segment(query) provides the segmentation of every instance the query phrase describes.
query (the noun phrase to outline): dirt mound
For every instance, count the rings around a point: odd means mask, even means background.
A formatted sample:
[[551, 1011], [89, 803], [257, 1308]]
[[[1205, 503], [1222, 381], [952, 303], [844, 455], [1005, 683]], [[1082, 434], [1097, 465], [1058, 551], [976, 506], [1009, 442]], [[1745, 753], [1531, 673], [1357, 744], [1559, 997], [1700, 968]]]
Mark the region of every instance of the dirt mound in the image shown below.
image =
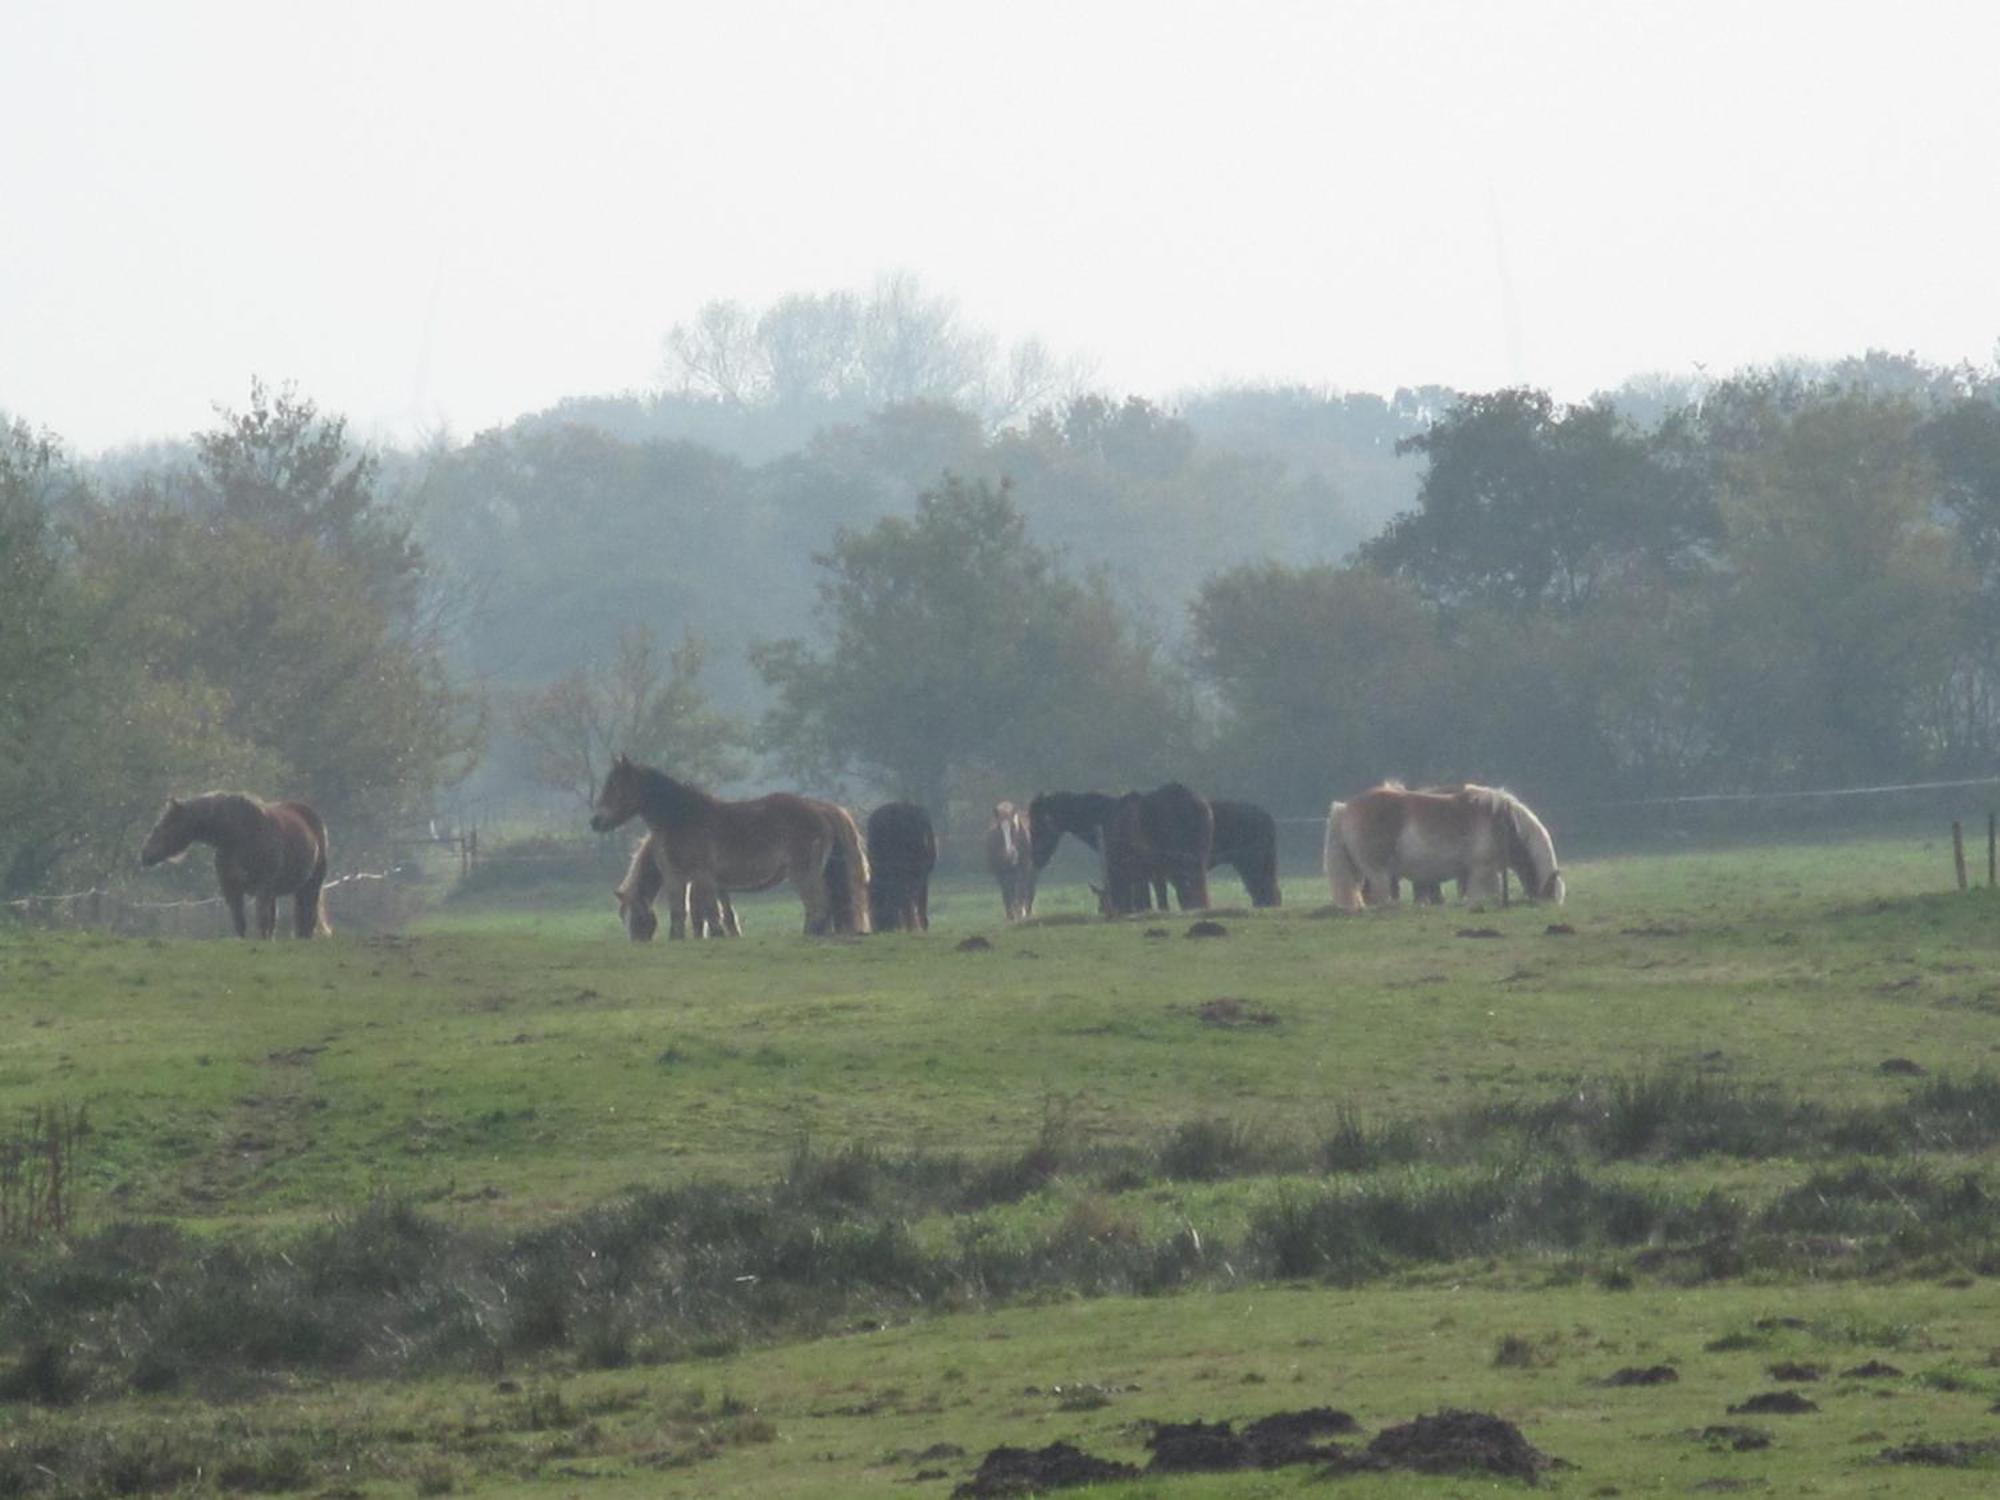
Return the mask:
[[1229, 1028], [1251, 1026], [1269, 1026], [1277, 1024], [1279, 1018], [1275, 1012], [1255, 1007], [1249, 1001], [1236, 997], [1220, 997], [1200, 1005], [1197, 1009], [1198, 1018], [1207, 1025]]
[[1609, 1387], [1651, 1386], [1677, 1382], [1680, 1378], [1676, 1369], [1666, 1365], [1656, 1365], [1649, 1367], [1630, 1367], [1622, 1368], [1604, 1379], [1602, 1384]]
[[1220, 938], [1228, 935], [1228, 928], [1219, 921], [1205, 919], [1197, 921], [1190, 925], [1185, 934], [1187, 938]]
[[1716, 1448], [1725, 1447], [1738, 1452], [1756, 1451], [1770, 1447], [1774, 1437], [1769, 1431], [1745, 1425], [1729, 1424], [1713, 1424], [1702, 1429], [1695, 1436], [1697, 1440]]
[[1892, 1057], [1883, 1060], [1878, 1066], [1878, 1071], [1884, 1074], [1898, 1076], [1923, 1076], [1928, 1072], [1922, 1065], [1909, 1058], [1901, 1057]]
[[1171, 935], [1167, 929], [1159, 927], [1151, 927], [1143, 930], [1142, 937], [1149, 939], [1166, 939]]
[[1982, 1465], [2000, 1455], [2000, 1439], [1951, 1441], [1927, 1441], [1881, 1450], [1877, 1460], [1885, 1463], [1942, 1467], [1967, 1467]]
[[961, 940], [956, 946], [955, 951], [963, 953], [990, 951], [993, 946], [989, 939], [979, 935], [974, 935]]
[[1229, 1422], [1159, 1423], [1147, 1443], [1153, 1454], [1148, 1472], [1214, 1472], [1253, 1469], [1273, 1469], [1301, 1463], [1339, 1461], [1343, 1455], [1338, 1445], [1313, 1443], [1320, 1434], [1355, 1431], [1358, 1423], [1347, 1413], [1324, 1407], [1276, 1414], [1255, 1421], [1238, 1434]]
[[1760, 1394], [1727, 1408], [1728, 1414], [1798, 1414], [1819, 1411], [1817, 1404], [1793, 1391], [1774, 1391]]
[[1779, 1362], [1768, 1367], [1768, 1373], [1775, 1380], [1803, 1383], [1821, 1381], [1824, 1373], [1820, 1367], [1800, 1362]]
[[1842, 1371], [1843, 1378], [1890, 1378], [1903, 1376], [1904, 1372], [1900, 1368], [1876, 1359], [1872, 1359], [1865, 1363]]
[[1531, 1445], [1515, 1425], [1492, 1414], [1446, 1409], [1382, 1431], [1369, 1444], [1360, 1457], [1359, 1467], [1407, 1469], [1433, 1475], [1493, 1473], [1535, 1484], [1542, 1474], [1562, 1463]]
[[987, 1497], [1027, 1496], [1060, 1489], [1137, 1477], [1141, 1471], [1132, 1465], [1094, 1457], [1065, 1442], [1057, 1442], [1036, 1450], [1002, 1446], [989, 1451], [974, 1477], [953, 1490], [954, 1500], [983, 1500]]
[[1577, 930], [1573, 925], [1563, 922], [1548, 924], [1543, 931], [1546, 936], [1575, 936]]
[[1500, 930], [1489, 927], [1477, 927], [1457, 929], [1454, 936], [1463, 939], [1496, 939], [1502, 936]]

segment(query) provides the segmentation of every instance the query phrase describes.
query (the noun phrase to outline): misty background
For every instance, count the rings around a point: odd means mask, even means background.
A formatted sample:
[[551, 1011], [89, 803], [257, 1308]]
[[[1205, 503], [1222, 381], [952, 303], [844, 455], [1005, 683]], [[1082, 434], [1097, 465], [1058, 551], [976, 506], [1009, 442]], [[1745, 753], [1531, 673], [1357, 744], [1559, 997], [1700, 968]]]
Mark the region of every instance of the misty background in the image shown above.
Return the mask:
[[721, 790], [796, 784], [858, 800], [911, 796], [963, 831], [999, 796], [1181, 779], [1303, 819], [1382, 776], [1505, 782], [1568, 829], [1638, 837], [1655, 798], [1981, 778], [1994, 773], [2000, 532], [1993, 198], [1983, 190], [2000, 108], [1982, 73], [2000, 24], [1981, 7], [1915, 5], [1883, 18], [1816, 7], [1334, 6], [1025, 8], [992, 25], [947, 7], [424, 6], [413, 12], [24, 4], [0, 60], [0, 122], [23, 141], [0, 262], [0, 885], [8, 897], [110, 879], [166, 794], [234, 785], [320, 802], [346, 862], [433, 818], [564, 827], [615, 748], [681, 768]]

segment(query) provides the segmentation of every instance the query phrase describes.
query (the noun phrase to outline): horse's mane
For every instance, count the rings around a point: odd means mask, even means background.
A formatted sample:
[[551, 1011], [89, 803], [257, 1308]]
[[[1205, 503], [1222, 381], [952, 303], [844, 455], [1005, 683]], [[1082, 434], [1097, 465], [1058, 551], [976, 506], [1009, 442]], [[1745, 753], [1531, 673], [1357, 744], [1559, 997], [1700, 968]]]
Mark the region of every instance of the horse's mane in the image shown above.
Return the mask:
[[1512, 834], [1526, 854], [1534, 875], [1535, 892], [1540, 893], [1559, 872], [1551, 835], [1537, 815], [1523, 802], [1507, 790], [1468, 784], [1463, 791], [1468, 800], [1506, 821]]

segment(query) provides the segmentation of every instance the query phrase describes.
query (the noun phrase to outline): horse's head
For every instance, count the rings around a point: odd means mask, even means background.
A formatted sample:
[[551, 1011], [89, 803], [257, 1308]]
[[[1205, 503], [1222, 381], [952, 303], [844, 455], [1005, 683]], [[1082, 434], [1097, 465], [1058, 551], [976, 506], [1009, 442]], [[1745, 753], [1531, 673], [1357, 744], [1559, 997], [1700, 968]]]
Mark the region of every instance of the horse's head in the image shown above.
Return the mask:
[[185, 805], [178, 798], [170, 798], [156, 824], [145, 841], [139, 855], [141, 868], [149, 868], [165, 861], [176, 860], [184, 855], [193, 839], [192, 819]]
[[657, 933], [658, 917], [653, 907], [638, 900], [634, 892], [624, 885], [614, 890], [621, 921], [633, 942], [651, 942]]
[[642, 784], [637, 766], [623, 753], [616, 756], [593, 808], [590, 825], [595, 832], [608, 832], [640, 813]]

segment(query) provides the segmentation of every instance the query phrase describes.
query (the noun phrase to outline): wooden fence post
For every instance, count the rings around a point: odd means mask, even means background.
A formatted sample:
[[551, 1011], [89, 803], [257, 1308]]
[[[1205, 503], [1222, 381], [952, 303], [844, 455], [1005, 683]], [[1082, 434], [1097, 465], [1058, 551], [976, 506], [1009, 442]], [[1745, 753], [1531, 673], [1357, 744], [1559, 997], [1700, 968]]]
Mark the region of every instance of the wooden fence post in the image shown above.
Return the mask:
[[1964, 892], [1968, 889], [1967, 870], [1964, 848], [1962, 824], [1957, 819], [1952, 822], [1952, 837], [1954, 866], [1958, 890]]

